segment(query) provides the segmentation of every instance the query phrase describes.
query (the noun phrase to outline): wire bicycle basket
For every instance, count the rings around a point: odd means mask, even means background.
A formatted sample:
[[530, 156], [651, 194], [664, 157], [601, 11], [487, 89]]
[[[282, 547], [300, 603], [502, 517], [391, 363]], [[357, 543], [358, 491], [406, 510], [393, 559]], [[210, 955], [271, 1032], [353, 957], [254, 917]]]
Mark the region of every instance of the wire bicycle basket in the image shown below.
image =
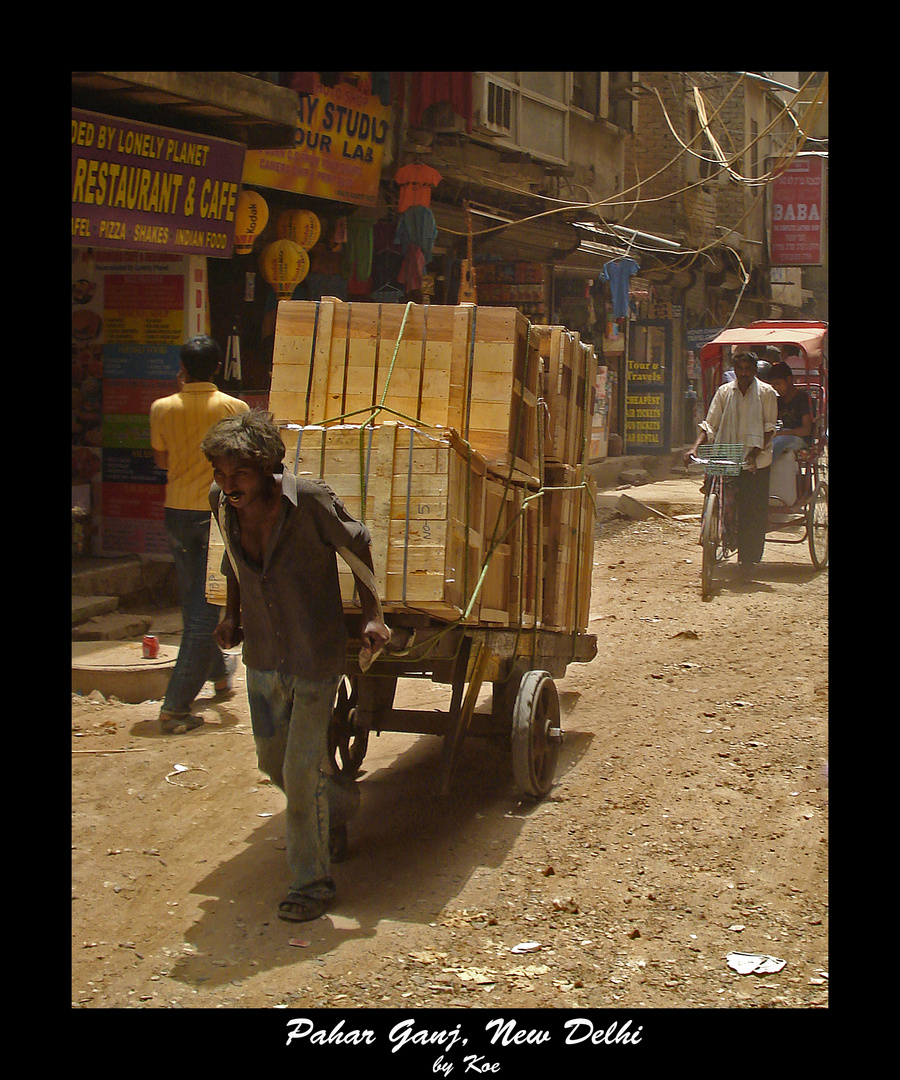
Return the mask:
[[741, 474], [744, 455], [744, 448], [742, 444], [722, 444], [709, 444], [704, 447], [705, 455], [703, 460], [705, 474], [712, 475], [737, 476]]

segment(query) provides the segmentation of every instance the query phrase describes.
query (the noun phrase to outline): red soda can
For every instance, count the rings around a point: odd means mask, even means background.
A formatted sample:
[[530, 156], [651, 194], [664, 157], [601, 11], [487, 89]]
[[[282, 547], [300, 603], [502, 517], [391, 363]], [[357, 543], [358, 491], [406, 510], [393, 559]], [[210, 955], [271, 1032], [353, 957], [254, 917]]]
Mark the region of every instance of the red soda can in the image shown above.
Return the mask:
[[142, 656], [146, 659], [154, 659], [158, 657], [159, 651], [159, 645], [158, 638], [154, 635], [144, 635], [142, 639]]

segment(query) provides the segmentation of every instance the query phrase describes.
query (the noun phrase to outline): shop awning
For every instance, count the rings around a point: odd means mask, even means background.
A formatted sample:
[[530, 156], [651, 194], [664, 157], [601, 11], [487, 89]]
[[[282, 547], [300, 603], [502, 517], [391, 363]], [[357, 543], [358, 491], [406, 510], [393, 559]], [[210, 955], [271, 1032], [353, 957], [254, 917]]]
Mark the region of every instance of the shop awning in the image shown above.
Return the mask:
[[[499, 258], [527, 262], [553, 262], [570, 254], [578, 247], [579, 237], [574, 226], [558, 217], [550, 216], [528, 220], [503, 221], [472, 214], [472, 226], [475, 255], [486, 254]], [[449, 249], [461, 244], [465, 246], [467, 222], [464, 208], [433, 201], [431, 206], [439, 232], [437, 246]]]
[[72, 103], [75, 107], [138, 121], [200, 133], [241, 143], [249, 149], [287, 148], [294, 145], [299, 97], [295, 91], [237, 72], [118, 72], [72, 71]]

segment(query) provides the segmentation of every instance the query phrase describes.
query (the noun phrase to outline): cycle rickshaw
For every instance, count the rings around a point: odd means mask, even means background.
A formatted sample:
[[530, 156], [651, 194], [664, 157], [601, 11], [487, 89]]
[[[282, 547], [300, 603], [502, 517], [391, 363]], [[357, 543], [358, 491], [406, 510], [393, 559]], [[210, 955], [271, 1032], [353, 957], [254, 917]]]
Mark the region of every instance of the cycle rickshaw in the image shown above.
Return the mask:
[[[746, 350], [761, 357], [767, 346], [777, 346], [792, 370], [795, 387], [808, 393], [813, 407], [813, 431], [807, 447], [797, 451], [787, 450], [771, 469], [766, 543], [807, 544], [814, 568], [823, 569], [828, 563], [827, 407], [828, 379], [826, 351], [827, 323], [815, 321], [758, 321], [748, 327], [727, 329], [702, 347], [700, 356], [704, 405], [706, 410], [723, 379], [724, 357]], [[701, 447], [702, 458], [694, 459], [704, 465], [707, 478], [701, 522], [700, 543], [702, 550], [701, 589], [704, 599], [711, 594], [715, 567], [736, 552], [734, 485], [743, 465], [743, 447], [739, 444], [712, 444]]]

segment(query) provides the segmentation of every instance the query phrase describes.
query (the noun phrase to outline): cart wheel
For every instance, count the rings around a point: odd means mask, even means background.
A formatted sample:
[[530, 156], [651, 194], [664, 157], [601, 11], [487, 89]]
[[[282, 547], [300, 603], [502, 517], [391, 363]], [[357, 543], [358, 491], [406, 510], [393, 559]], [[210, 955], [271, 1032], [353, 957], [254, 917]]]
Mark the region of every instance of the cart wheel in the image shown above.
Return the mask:
[[828, 485], [823, 480], [817, 486], [810, 501], [807, 516], [807, 536], [812, 563], [816, 569], [822, 569], [828, 564]]
[[704, 599], [708, 598], [712, 591], [713, 571], [716, 562], [718, 507], [718, 496], [715, 492], [708, 497], [704, 511], [701, 527], [701, 542], [702, 552], [701, 575], [701, 594]]
[[512, 761], [514, 777], [517, 785], [526, 795], [539, 798], [547, 794], [551, 787], [558, 759], [562, 735], [558, 694], [552, 677], [545, 671], [528, 671], [521, 681], [513, 712], [512, 739]]
[[357, 776], [367, 750], [369, 732], [357, 724], [357, 710], [358, 690], [356, 680], [343, 675], [338, 686], [328, 733], [328, 747], [333, 766], [337, 774], [351, 779]]

